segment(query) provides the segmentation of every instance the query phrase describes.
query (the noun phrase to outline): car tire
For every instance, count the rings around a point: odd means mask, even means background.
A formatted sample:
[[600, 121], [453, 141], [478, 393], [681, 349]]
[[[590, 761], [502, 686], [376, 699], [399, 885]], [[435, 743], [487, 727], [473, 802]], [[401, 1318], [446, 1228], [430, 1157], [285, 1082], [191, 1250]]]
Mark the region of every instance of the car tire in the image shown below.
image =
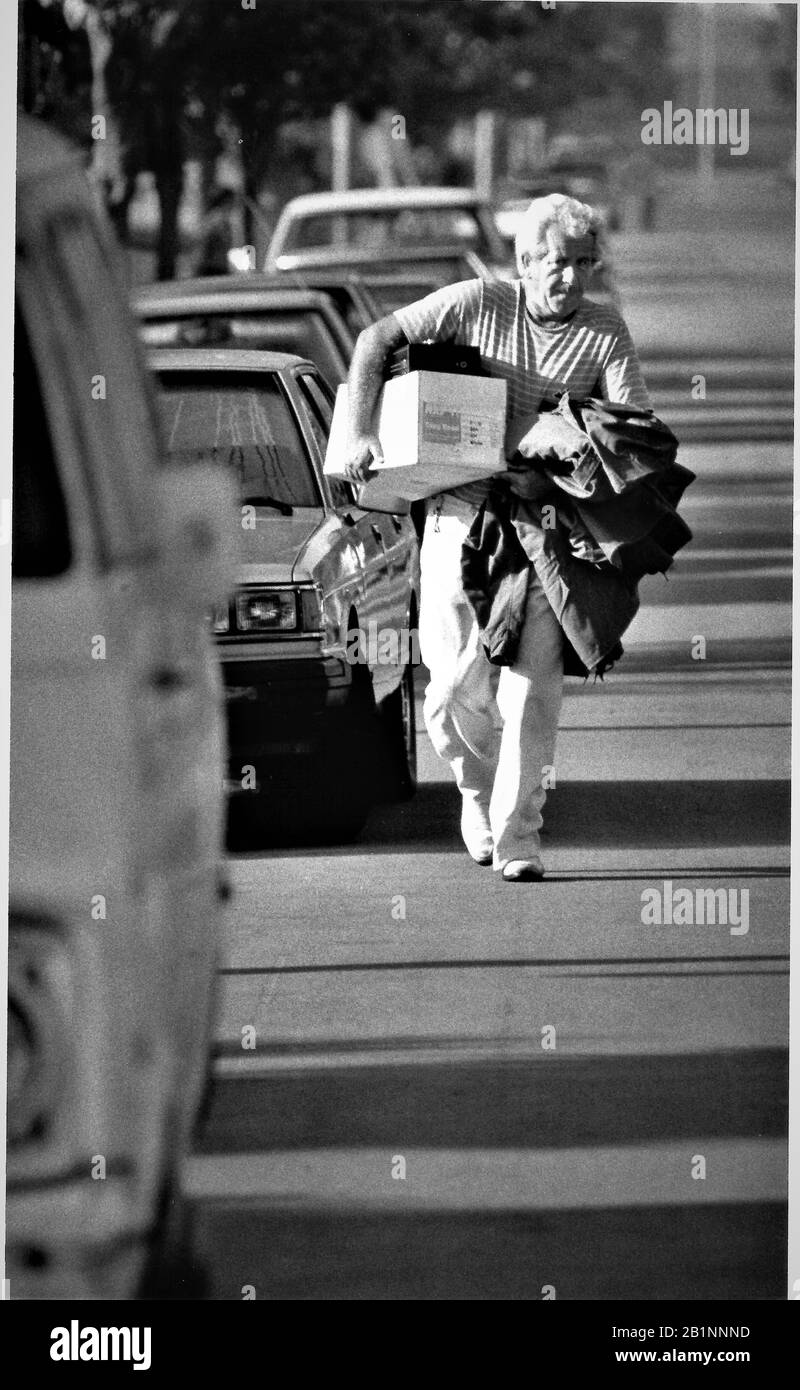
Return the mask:
[[206, 1301], [210, 1295], [211, 1281], [207, 1265], [198, 1257], [194, 1229], [195, 1221], [194, 1210], [181, 1192], [174, 1168], [171, 1167], [163, 1182], [146, 1259], [136, 1296], [141, 1301]]
[[[386, 760], [384, 729], [376, 709], [371, 674], [366, 666], [354, 665], [347, 700], [335, 714], [327, 715], [313, 759], [291, 783], [232, 798], [228, 808], [227, 846], [232, 851], [245, 851], [288, 844], [343, 844], [354, 840], [363, 828], [373, 804], [382, 795]], [[355, 618], [348, 627], [358, 627]]]
[[308, 830], [316, 842], [345, 843], [355, 839], [363, 828], [379, 790], [375, 773], [381, 741], [381, 731], [376, 710], [370, 673], [366, 667], [354, 666], [350, 694], [338, 720], [332, 723], [326, 733], [314, 789], [309, 794]]
[[414, 682], [414, 667], [410, 662], [404, 670], [400, 685], [383, 703], [381, 712], [388, 765], [387, 770], [387, 794], [390, 801], [402, 802], [412, 799], [417, 787], [416, 712]]
[[372, 805], [382, 790], [380, 773], [384, 760], [382, 732], [376, 711], [371, 678], [368, 668], [355, 666], [346, 702], [335, 714], [325, 715], [325, 724], [318, 734], [315, 754], [290, 783], [266, 787], [263, 791], [234, 799], [229, 811], [228, 847], [235, 850], [282, 846], [341, 844], [353, 841], [364, 827]]

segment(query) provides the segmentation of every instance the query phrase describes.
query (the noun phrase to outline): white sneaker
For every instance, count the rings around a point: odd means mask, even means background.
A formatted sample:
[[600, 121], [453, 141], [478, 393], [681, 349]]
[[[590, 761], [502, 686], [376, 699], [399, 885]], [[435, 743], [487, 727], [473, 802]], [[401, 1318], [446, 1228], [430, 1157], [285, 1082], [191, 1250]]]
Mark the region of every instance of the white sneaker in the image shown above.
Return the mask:
[[493, 861], [494, 843], [487, 810], [476, 800], [462, 798], [461, 825], [461, 835], [467, 849], [474, 861], [482, 866], [490, 866]]
[[544, 867], [540, 859], [537, 857], [532, 859], [508, 861], [502, 868], [502, 875], [504, 880], [510, 882], [534, 882], [541, 881], [544, 876]]

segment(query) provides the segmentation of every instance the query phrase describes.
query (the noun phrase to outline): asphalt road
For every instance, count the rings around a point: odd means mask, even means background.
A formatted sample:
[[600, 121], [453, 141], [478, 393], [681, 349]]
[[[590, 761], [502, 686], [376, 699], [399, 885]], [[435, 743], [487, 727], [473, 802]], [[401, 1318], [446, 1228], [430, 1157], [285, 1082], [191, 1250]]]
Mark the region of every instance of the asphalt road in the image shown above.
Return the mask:
[[[509, 885], [472, 863], [459, 843], [457, 796], [421, 731], [422, 784], [413, 803], [377, 808], [359, 843], [333, 851], [266, 851], [231, 858], [234, 889], [222, 976], [213, 1092], [187, 1181], [214, 1299], [776, 1299], [785, 1297], [786, 1103], [791, 482], [788, 444], [690, 447], [680, 457], [699, 474], [683, 509], [696, 537], [668, 577], [648, 580], [623, 662], [602, 684], [569, 682], [542, 847], [549, 875], [542, 885]], [[696, 915], [698, 888], [726, 889], [728, 921], [642, 921], [643, 906], [687, 888]]]
[[794, 251], [790, 218], [784, 231], [741, 232], [733, 215], [729, 231], [717, 225], [713, 233], [679, 231], [650, 234], [621, 233], [613, 238], [617, 282], [621, 292], [623, 312], [642, 358], [665, 352], [683, 356], [690, 372], [703, 372], [707, 359], [732, 358], [745, 354], [757, 370], [760, 357], [793, 353]]

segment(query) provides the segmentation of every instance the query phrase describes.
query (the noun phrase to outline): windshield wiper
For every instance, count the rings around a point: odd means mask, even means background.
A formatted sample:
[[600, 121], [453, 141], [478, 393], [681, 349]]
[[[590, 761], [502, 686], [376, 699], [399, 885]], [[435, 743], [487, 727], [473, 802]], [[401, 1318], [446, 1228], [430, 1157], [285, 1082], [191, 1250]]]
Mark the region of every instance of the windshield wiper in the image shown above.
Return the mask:
[[242, 505], [261, 506], [268, 506], [278, 511], [285, 516], [292, 516], [294, 511], [293, 505], [279, 499], [270, 496], [262, 495], [250, 495], [242, 499]]

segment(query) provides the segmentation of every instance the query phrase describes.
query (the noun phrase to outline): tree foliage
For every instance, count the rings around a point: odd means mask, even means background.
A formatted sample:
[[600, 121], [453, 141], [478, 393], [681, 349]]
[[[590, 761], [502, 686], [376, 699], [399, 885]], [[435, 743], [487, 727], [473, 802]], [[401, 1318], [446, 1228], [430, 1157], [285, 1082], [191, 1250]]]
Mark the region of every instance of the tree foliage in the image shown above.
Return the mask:
[[[661, 7], [559, 3], [552, 12], [529, 0], [398, 0], [259, 0], [253, 11], [215, 0], [196, 0], [185, 17], [190, 85], [199, 102], [225, 106], [248, 123], [255, 134], [272, 131], [277, 121], [324, 115], [336, 101], [349, 100], [363, 116], [388, 105], [404, 115], [409, 129], [426, 129], [486, 107], [527, 115], [544, 115], [571, 105], [578, 95], [599, 95], [624, 88], [637, 103], [651, 92], [661, 51]], [[645, 42], [651, 58], [646, 66], [640, 60]]]
[[660, 52], [661, 6], [558, 3], [553, 11], [529, 0], [343, 0], [257, 0], [254, 10], [229, 0], [24, 0], [23, 24], [50, 26], [52, 43], [75, 44], [73, 31], [57, 15], [60, 8], [94, 9], [112, 41], [105, 82], [121, 133], [125, 171], [129, 181], [142, 167], [154, 170], [164, 204], [174, 205], [186, 150], [211, 148], [220, 115], [229, 115], [241, 132], [243, 161], [251, 194], [271, 175], [282, 125], [326, 116], [336, 102], [348, 101], [365, 120], [387, 107], [403, 115], [411, 141], [434, 143], [454, 119], [469, 117], [484, 106], [519, 115], [551, 115], [572, 105], [577, 98], [625, 90], [635, 102], [652, 95]]
[[[267, 168], [276, 129], [282, 122], [324, 116], [335, 102], [347, 100], [365, 117], [388, 105], [405, 116], [409, 131], [427, 131], [486, 106], [523, 115], [547, 115], [571, 105], [577, 97], [625, 90], [636, 103], [652, 93], [660, 52], [661, 6], [560, 3], [551, 11], [530, 0], [354, 0], [256, 0], [256, 9], [244, 9], [237, 0], [73, 0], [91, 6], [101, 17], [113, 41], [106, 79], [129, 143], [152, 168], [170, 158], [176, 124], [190, 112], [194, 121], [212, 121], [223, 111], [231, 113], [245, 131], [249, 151], [256, 164]], [[59, 15], [59, 4], [24, 0], [23, 21], [31, 30], [46, 28], [65, 49], [77, 40]], [[645, 47], [650, 61], [640, 62]]]

